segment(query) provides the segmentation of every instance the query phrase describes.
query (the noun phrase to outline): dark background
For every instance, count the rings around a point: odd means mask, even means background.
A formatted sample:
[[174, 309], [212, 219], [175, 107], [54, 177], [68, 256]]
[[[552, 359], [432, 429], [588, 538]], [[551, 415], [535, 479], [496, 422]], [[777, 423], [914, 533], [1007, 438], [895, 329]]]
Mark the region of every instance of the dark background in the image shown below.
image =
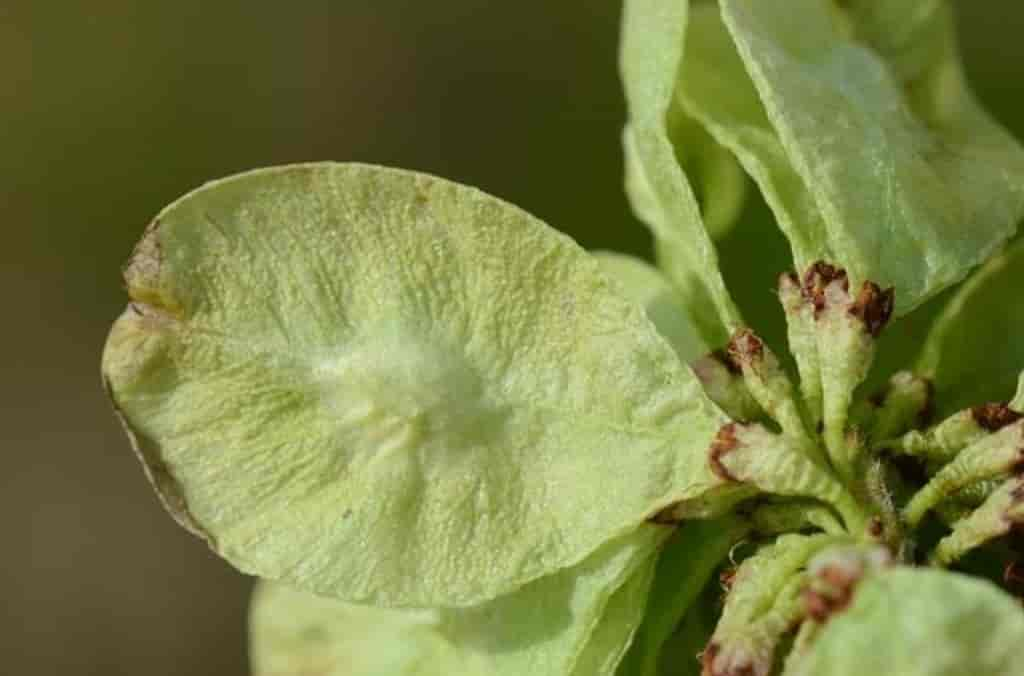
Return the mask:
[[[616, 67], [618, 5], [613, 2], [538, 0], [507, 2], [363, 0], [288, 2], [181, 0], [174, 2], [0, 0], [0, 453], [0, 672], [30, 676], [48, 674], [237, 676], [246, 672], [244, 618], [249, 583], [176, 526], [159, 508], [101, 392], [97, 365], [106, 330], [125, 302], [118, 271], [146, 223], [162, 206], [203, 181], [257, 166], [317, 159], [357, 160], [424, 170], [472, 184], [517, 203], [590, 246], [647, 253], [648, 237], [630, 216], [620, 188], [619, 130], [623, 117]], [[1024, 136], [1024, 5], [1012, 1], [964, 2], [959, 9], [966, 64], [979, 97], [1019, 137]], [[728, 268], [746, 273], [741, 299], [756, 320], [760, 307], [772, 307], [773, 276], [785, 265], [782, 240], [772, 239], [752, 254], [725, 255]], [[741, 240], [744, 226], [724, 246], [728, 253]], [[764, 221], [755, 204], [746, 223]]]

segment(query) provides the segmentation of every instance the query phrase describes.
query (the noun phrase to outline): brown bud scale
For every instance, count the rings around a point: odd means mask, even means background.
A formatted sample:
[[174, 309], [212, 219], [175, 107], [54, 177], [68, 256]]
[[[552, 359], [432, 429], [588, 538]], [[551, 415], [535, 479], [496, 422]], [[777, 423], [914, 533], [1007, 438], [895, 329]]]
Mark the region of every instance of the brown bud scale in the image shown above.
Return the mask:
[[850, 308], [849, 313], [863, 322], [868, 333], [876, 339], [891, 317], [894, 308], [895, 292], [893, 287], [883, 291], [877, 284], [865, 280], [857, 297]]

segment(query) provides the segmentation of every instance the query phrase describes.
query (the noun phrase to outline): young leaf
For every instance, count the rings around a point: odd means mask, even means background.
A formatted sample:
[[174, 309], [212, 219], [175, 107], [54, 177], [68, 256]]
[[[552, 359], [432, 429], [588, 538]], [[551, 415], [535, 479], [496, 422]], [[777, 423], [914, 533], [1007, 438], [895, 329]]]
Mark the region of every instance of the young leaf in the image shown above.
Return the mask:
[[581, 564], [535, 581], [509, 594], [474, 607], [436, 610], [386, 609], [344, 603], [277, 585], [261, 586], [254, 602], [252, 617], [252, 654], [257, 676], [299, 676], [312, 672], [342, 676], [460, 676], [518, 676], [529, 673], [538, 676], [593, 676], [612, 673], [642, 616], [653, 571], [655, 550], [666, 534], [663, 528], [648, 526], [638, 532], [605, 545]]
[[[897, 0], [853, 2], [850, 10], [840, 10], [832, 0], [721, 0], [722, 14], [791, 165], [804, 181], [825, 224], [829, 259], [847, 268], [855, 289], [866, 279], [897, 290], [897, 314], [904, 314], [957, 280], [996, 251], [1014, 231], [1024, 209], [1024, 154], [1018, 144], [981, 109], [969, 92], [960, 69], [948, 3], [935, 1], [925, 3]], [[816, 226], [806, 234], [809, 240], [818, 237]]]
[[639, 259], [630, 256], [609, 251], [598, 251], [593, 254], [609, 277], [621, 285], [627, 297], [645, 309], [647, 316], [674, 348], [682, 361], [690, 364], [709, 350], [690, 320], [688, 312], [679, 293], [659, 270]]
[[[629, 0], [624, 4], [620, 63], [630, 121], [624, 132], [624, 145], [627, 158], [627, 188], [639, 214], [653, 231], [657, 241], [660, 261], [690, 307], [707, 343], [720, 344], [743, 323], [726, 288], [717, 264], [717, 253], [704, 225], [696, 199], [678, 160], [669, 133], [677, 75], [682, 57], [688, 3], [684, 0]], [[708, 301], [718, 317], [708, 315]]]
[[612, 288], [593, 259], [569, 240], [525, 213], [476, 190], [420, 174], [360, 165], [314, 164], [253, 172], [207, 185], [162, 211], [125, 271], [131, 304], [112, 329], [102, 366], [113, 397], [156, 484], [179, 518], [203, 534], [220, 554], [244, 571], [345, 600], [424, 607], [476, 605], [578, 562], [611, 538], [627, 532], [671, 503], [698, 497], [715, 486], [704, 453], [724, 419], [641, 310]]
[[1024, 268], [1024, 239], [988, 262], [963, 285], [938, 318], [926, 341], [916, 369], [919, 374], [931, 378], [935, 384], [938, 413], [942, 415], [987, 402], [1008, 401], [1014, 394], [1019, 375], [1024, 368], [1024, 341], [1013, 339], [1024, 334], [1024, 304], [1020, 302], [1021, 272]]
[[723, 22], [717, 4], [701, 3], [691, 9], [685, 40], [685, 51], [682, 61], [676, 95], [679, 105], [696, 120], [722, 145], [732, 151], [759, 187], [791, 245], [798, 270], [804, 270], [813, 262], [828, 257], [829, 250], [821, 216], [803, 181], [792, 166], [759, 98], [758, 93]]
[[942, 571], [902, 568], [871, 576], [858, 587], [851, 605], [828, 622], [808, 653], [790, 661], [785, 676], [860, 676], [864, 674], [898, 674], [902, 676], [959, 676], [966, 673], [993, 676], [1013, 676], [1021, 673], [1021, 665], [1024, 661], [1024, 614], [1015, 601], [988, 582]]

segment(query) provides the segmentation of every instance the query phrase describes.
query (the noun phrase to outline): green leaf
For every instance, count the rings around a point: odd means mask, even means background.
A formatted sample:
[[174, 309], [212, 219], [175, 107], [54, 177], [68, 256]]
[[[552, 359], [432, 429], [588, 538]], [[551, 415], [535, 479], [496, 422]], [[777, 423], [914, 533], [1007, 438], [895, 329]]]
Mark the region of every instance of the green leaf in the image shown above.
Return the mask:
[[722, 145], [732, 151], [760, 189], [790, 243], [799, 270], [805, 269], [811, 262], [827, 257], [828, 249], [822, 218], [803, 181], [789, 162], [786, 152], [767, 115], [752, 81], [722, 19], [717, 4], [701, 3], [692, 8], [686, 35], [686, 43], [676, 95], [679, 105], [696, 120]]
[[708, 344], [722, 344], [742, 321], [722, 279], [713, 242], [703, 224], [697, 200], [680, 164], [669, 131], [679, 120], [673, 120], [674, 92], [684, 47], [683, 40], [687, 16], [687, 0], [626, 0], [623, 11], [620, 64], [630, 120], [623, 134], [627, 168], [627, 191], [637, 213], [653, 231], [659, 255], [659, 262], [680, 290]]
[[1009, 401], [1014, 395], [1019, 375], [1024, 368], [1024, 341], [1011, 338], [1024, 335], [1024, 305], [1020, 301], [1021, 277], [1024, 273], [1024, 239], [989, 262], [972, 276], [958, 291], [937, 319], [925, 342], [916, 370], [921, 375], [931, 378], [935, 384], [937, 412], [942, 415], [987, 402]]
[[593, 254], [607, 275], [620, 284], [626, 296], [645, 309], [647, 316], [669, 342], [684, 363], [691, 363], [706, 353], [709, 349], [700, 337], [679, 294], [669, 281], [658, 269], [635, 257], [608, 251], [598, 251]]
[[620, 668], [621, 676], [657, 676], [662, 652], [684, 616], [695, 602], [717, 566], [726, 558], [730, 549], [747, 531], [747, 526], [735, 518], [728, 517], [723, 519], [695, 521], [682, 524], [664, 548], [658, 559], [649, 605], [641, 625]]
[[[959, 63], [948, 4], [937, 0], [922, 3], [908, 0], [858, 1], [842, 12], [832, 0], [721, 0], [722, 14], [790, 164], [802, 179], [824, 223], [826, 249], [814, 254], [840, 264], [850, 273], [853, 289], [867, 279], [896, 288], [897, 314], [903, 314], [964, 277], [971, 268], [986, 260], [1011, 236], [1024, 210], [1024, 154], [1018, 144], [978, 106], [967, 87]], [[809, 245], [821, 237], [818, 224], [796, 221]], [[800, 245], [794, 244], [799, 270], [809, 263]]]
[[257, 676], [303, 676], [308, 673], [343, 676], [446, 676], [450, 674], [517, 676], [532, 674], [539, 676], [595, 676], [612, 673], [642, 617], [654, 566], [654, 553], [667, 534], [665, 529], [648, 525], [636, 533], [607, 544], [580, 564], [533, 582], [512, 593], [474, 607], [436, 610], [387, 609], [349, 604], [276, 585], [263, 585], [257, 593], [252, 614], [252, 657]]
[[125, 279], [133, 301], [111, 331], [102, 366], [115, 402], [155, 483], [174, 513], [206, 537], [217, 552], [244, 571], [349, 601], [423, 607], [474, 605], [582, 560], [610, 538], [627, 532], [668, 505], [700, 496], [719, 484], [708, 468], [705, 451], [724, 418], [641, 310], [612, 287], [589, 254], [529, 215], [479, 191], [421, 174], [359, 165], [315, 164], [253, 172], [208, 185], [162, 211], [128, 266]]
[[870, 577], [860, 585], [849, 608], [830, 620], [807, 654], [790, 662], [786, 676], [860, 676], [864, 674], [887, 674], [895, 676], [960, 676], [966, 674], [990, 676], [1014, 676], [1020, 674], [1024, 658], [1024, 612], [1016, 602], [989, 582], [957, 574], [933, 570], [902, 568]]

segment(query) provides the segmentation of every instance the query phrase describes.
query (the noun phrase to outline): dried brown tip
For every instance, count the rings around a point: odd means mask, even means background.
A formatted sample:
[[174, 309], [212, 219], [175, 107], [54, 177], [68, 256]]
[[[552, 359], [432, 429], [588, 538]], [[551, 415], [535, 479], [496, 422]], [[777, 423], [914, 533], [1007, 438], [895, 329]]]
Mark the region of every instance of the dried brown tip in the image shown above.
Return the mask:
[[893, 287], [883, 291], [877, 284], [865, 280], [849, 312], [863, 322], [870, 336], [877, 338], [880, 333], [891, 317], [894, 307], [895, 292]]
[[709, 464], [712, 472], [722, 480], [730, 482], [736, 482], [739, 480], [722, 464], [722, 458], [727, 454], [737, 448], [739, 444], [736, 434], [737, 423], [730, 423], [723, 426], [718, 432], [712, 442], [709, 451]]
[[825, 289], [832, 283], [836, 281], [840, 282], [844, 291], [848, 291], [848, 277], [845, 270], [829, 264], [823, 261], [818, 261], [810, 266], [804, 275], [802, 291], [806, 300], [813, 305], [816, 315], [824, 309], [825, 303]]
[[1003, 428], [1020, 420], [1023, 416], [1019, 413], [1010, 409], [1008, 405], [1001, 403], [990, 403], [971, 408], [971, 414], [976, 423], [983, 428], [991, 432], [995, 432]]
[[745, 328], [737, 331], [730, 340], [727, 347], [727, 353], [736, 365], [750, 364], [763, 359], [765, 347], [763, 341], [750, 329]]

